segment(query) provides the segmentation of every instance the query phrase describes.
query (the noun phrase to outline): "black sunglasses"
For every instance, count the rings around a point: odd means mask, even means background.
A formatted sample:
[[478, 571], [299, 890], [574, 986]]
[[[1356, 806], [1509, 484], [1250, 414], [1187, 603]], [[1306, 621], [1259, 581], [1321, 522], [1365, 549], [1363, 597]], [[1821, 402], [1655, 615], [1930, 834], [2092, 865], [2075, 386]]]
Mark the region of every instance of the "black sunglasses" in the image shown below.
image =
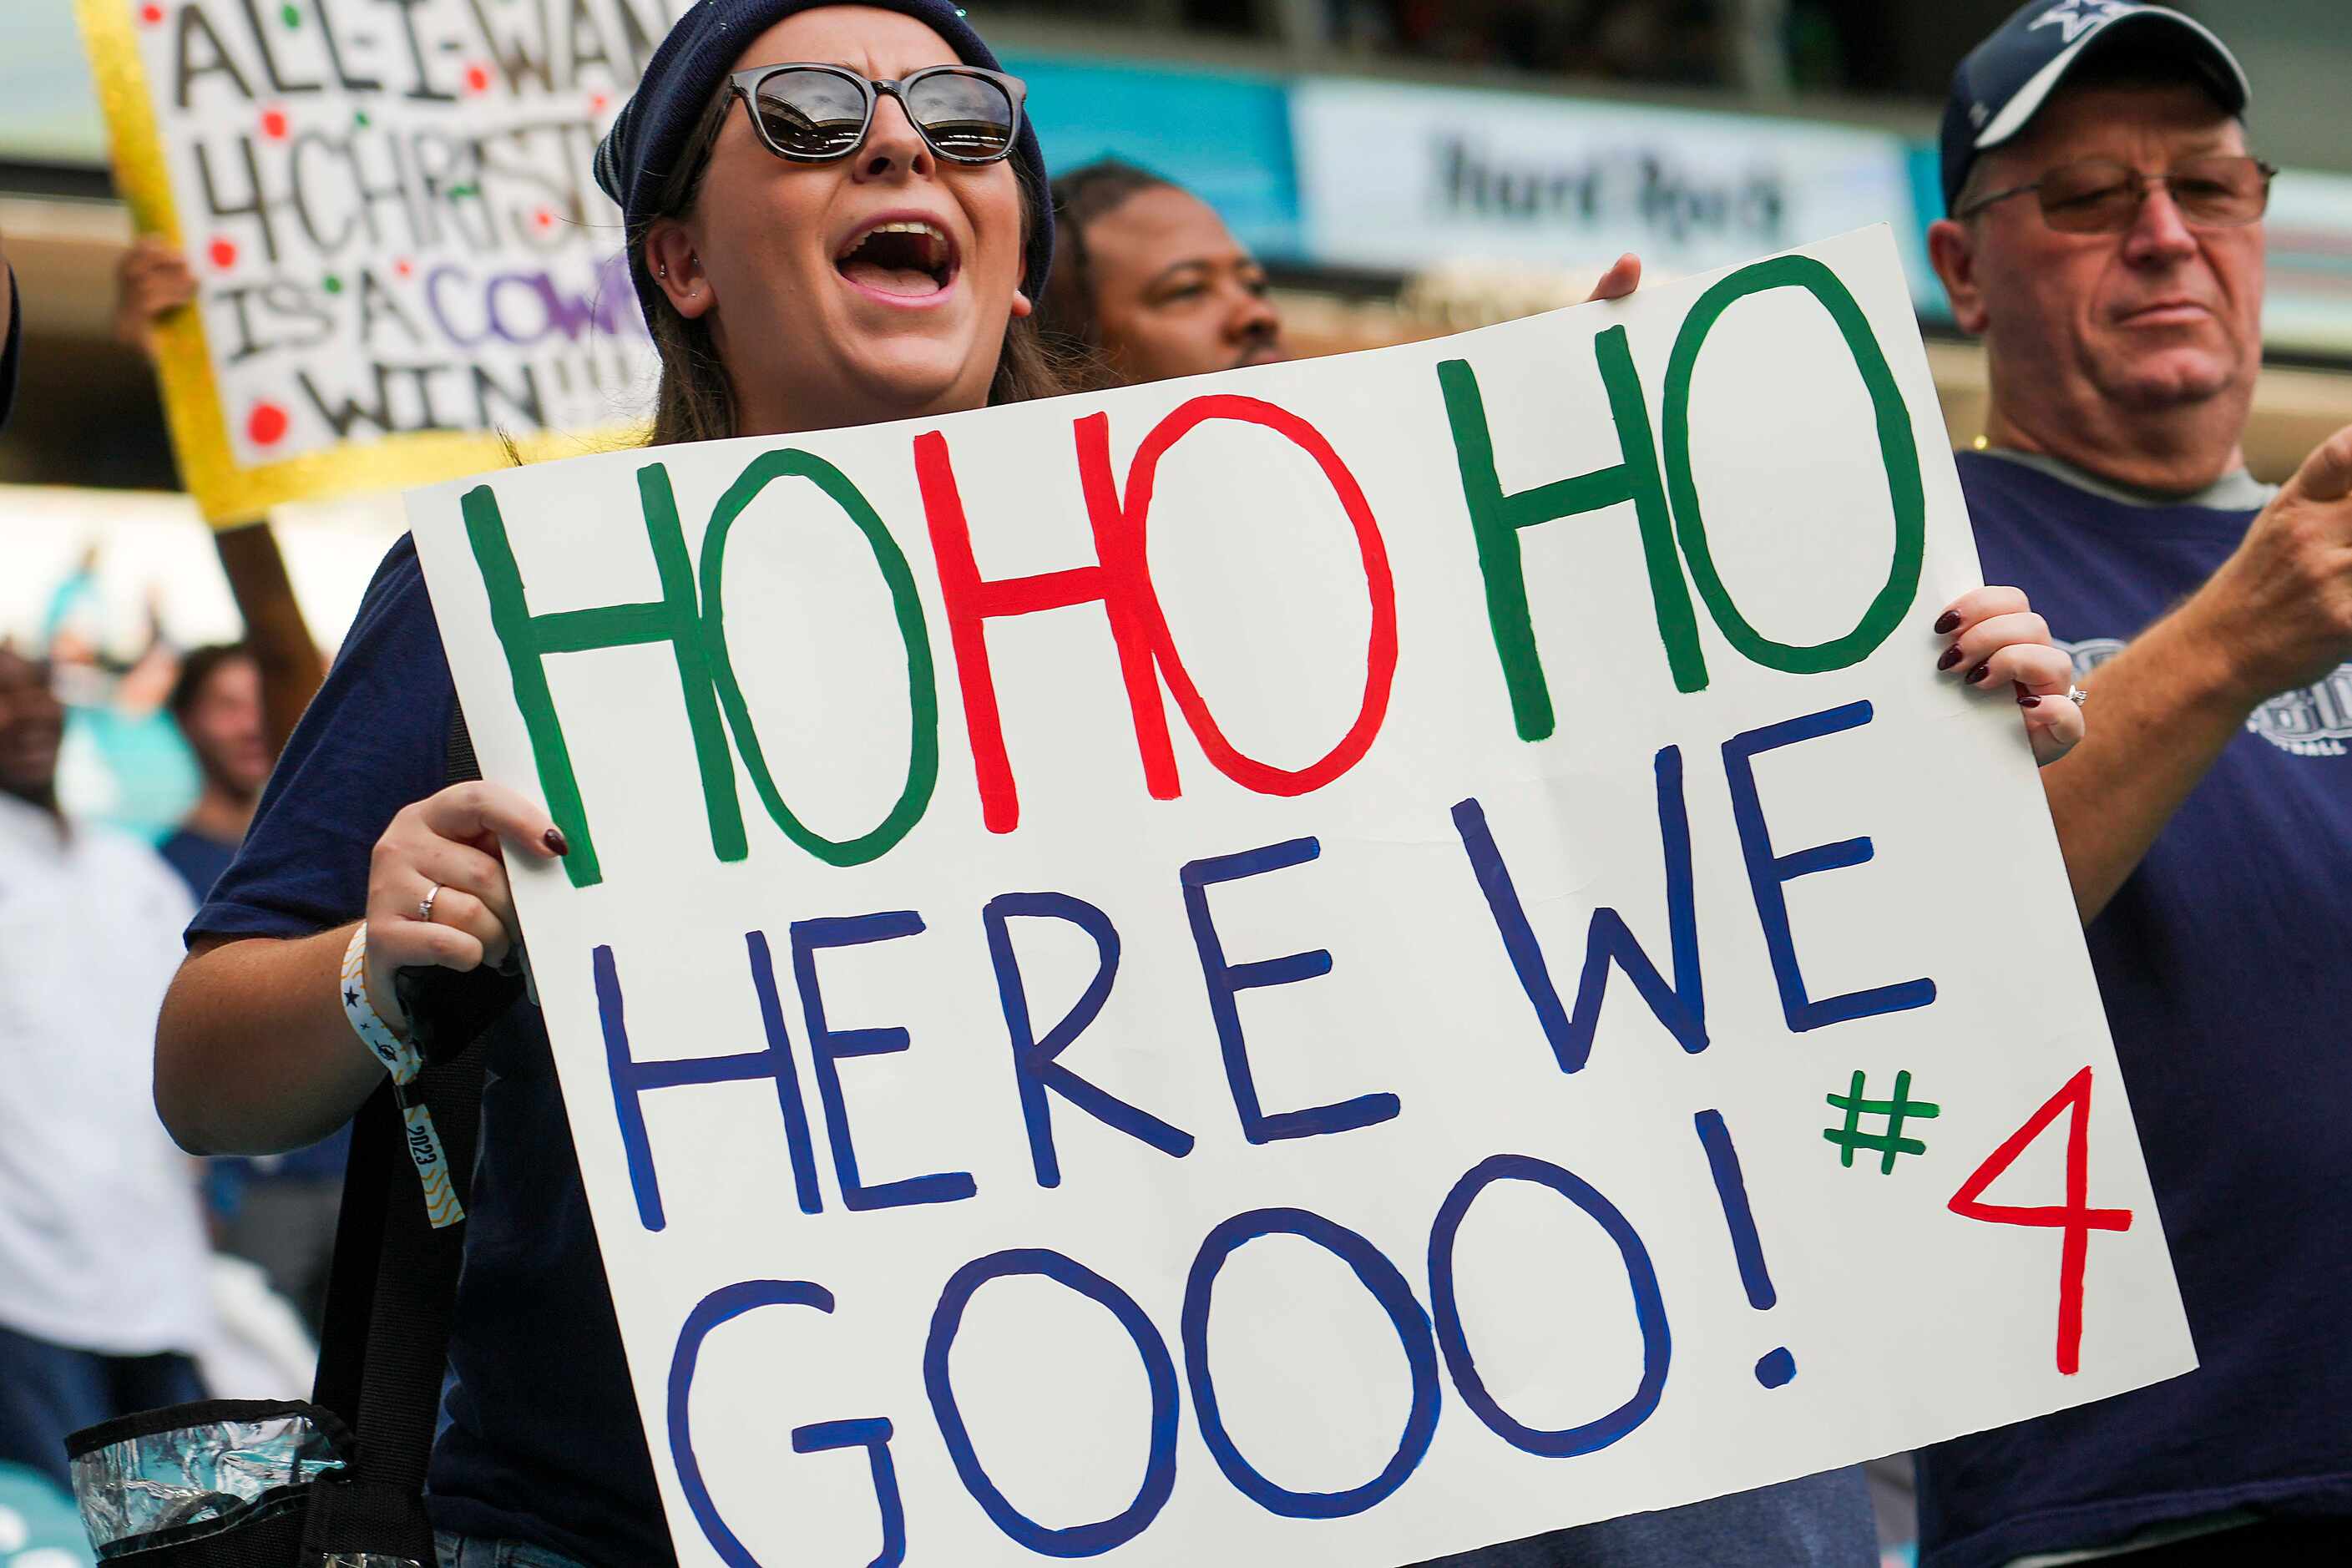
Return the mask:
[[900, 79], [870, 80], [843, 67], [818, 63], [767, 65], [730, 76], [730, 91], [744, 100], [760, 140], [778, 157], [804, 163], [837, 161], [856, 153], [868, 135], [879, 98], [897, 98], [921, 139], [936, 156], [962, 164], [986, 164], [1009, 155], [1020, 131], [1026, 85], [1013, 76], [967, 66], [945, 65], [919, 70]]

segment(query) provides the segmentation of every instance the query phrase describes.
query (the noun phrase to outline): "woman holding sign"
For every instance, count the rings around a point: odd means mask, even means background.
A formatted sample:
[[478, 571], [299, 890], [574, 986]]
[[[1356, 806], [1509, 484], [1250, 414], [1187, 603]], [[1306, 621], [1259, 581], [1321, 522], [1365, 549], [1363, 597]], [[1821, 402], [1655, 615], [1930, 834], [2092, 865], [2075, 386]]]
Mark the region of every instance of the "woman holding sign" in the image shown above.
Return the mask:
[[[704, 0], [667, 36], [598, 155], [596, 174], [628, 219], [634, 281], [662, 360], [656, 441], [767, 435], [953, 413], [1062, 391], [1028, 318], [1052, 250], [1043, 156], [1022, 115], [1023, 89], [946, 0], [850, 7], [783, 0]], [[398, 970], [495, 968], [514, 955], [515, 913], [499, 853], [551, 858], [566, 848], [539, 808], [493, 786], [442, 787], [455, 693], [413, 547], [404, 540], [383, 564], [331, 676], [285, 753], [242, 853], [191, 929], [192, 952], [158, 1027], [157, 1103], [184, 1145], [218, 1152], [290, 1149], [343, 1124], [383, 1077], [341, 997], [345, 956], [360, 952], [365, 1008], [396, 1032], [409, 1028], [391, 981]], [[639, 1568], [673, 1561], [541, 1022], [518, 985], [484, 1039], [488, 1068], [446, 1415], [429, 1483], [446, 1562], [490, 1562], [493, 1542], [525, 1542], [543, 1561]]]
[[[947, 0], [815, 6], [800, 0], [701, 0], [664, 42], [599, 154], [596, 174], [627, 216], [634, 280], [663, 363], [656, 440], [765, 436], [967, 411], [1059, 390], [1028, 318], [1052, 249], [1043, 159], [1022, 118], [1022, 91]], [[192, 950], [158, 1025], [156, 1101], [175, 1135], [192, 1150], [256, 1152], [300, 1146], [342, 1123], [380, 1081], [377, 1053], [432, 1049], [436, 1013], [404, 1009], [419, 981], [510, 968], [520, 936], [502, 856], [546, 859], [568, 851], [546, 813], [511, 791], [476, 783], [443, 787], [455, 692], [412, 545], [388, 557], [329, 679], [286, 752], [241, 853], [191, 929]], [[446, 1408], [430, 1480], [445, 1563], [643, 1567], [674, 1561], [538, 1010], [515, 985], [497, 995]], [[2064, 691], [2068, 665], [2015, 596], [1985, 590], [1941, 624], [1977, 690]], [[2046, 759], [2081, 734], [2073, 703], [2041, 701], [2029, 717]]]

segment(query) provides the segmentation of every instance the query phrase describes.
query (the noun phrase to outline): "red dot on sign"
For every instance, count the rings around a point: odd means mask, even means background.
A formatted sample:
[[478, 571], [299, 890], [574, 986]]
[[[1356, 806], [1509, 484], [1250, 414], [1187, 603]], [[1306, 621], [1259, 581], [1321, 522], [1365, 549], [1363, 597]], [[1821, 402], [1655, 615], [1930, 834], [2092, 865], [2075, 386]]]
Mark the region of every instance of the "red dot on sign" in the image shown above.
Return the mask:
[[543, 207], [534, 211], [532, 222], [542, 230], [551, 229], [557, 222], [555, 215], [549, 209]]
[[479, 64], [473, 64], [467, 67], [464, 77], [464, 84], [467, 91], [478, 95], [487, 93], [491, 86], [491, 75], [487, 68]]
[[165, 18], [165, 13], [162, 5], [152, 3], [141, 6], [139, 13], [140, 19], [143, 24], [151, 26], [161, 24]]
[[236, 263], [238, 254], [237, 246], [227, 238], [219, 238], [212, 241], [208, 248], [208, 257], [215, 267], [224, 270], [231, 268]]
[[276, 404], [265, 401], [255, 405], [248, 415], [247, 436], [257, 446], [271, 446], [283, 439], [288, 431], [289, 423], [287, 412]]
[[283, 110], [274, 109], [264, 111], [260, 118], [260, 127], [265, 137], [273, 140], [282, 140], [288, 135], [289, 126], [287, 116]]
[[609, 96], [603, 92], [597, 92], [591, 95], [589, 105], [592, 114], [603, 114], [610, 104]]
[[399, 258], [394, 263], [394, 271], [397, 276], [404, 279], [410, 277], [414, 271], [414, 262], [405, 258]]

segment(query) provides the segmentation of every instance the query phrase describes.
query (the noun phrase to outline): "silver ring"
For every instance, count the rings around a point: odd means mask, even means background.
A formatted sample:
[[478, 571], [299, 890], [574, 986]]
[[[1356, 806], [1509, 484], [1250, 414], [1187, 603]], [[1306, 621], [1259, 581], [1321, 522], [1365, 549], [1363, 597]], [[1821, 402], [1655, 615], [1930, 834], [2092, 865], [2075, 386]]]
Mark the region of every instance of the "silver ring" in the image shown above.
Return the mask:
[[432, 921], [435, 904], [442, 885], [435, 882], [417, 906], [417, 920], [429, 924]]
[[2089, 693], [2079, 686], [2071, 684], [2065, 697], [2079, 708], [2086, 702]]

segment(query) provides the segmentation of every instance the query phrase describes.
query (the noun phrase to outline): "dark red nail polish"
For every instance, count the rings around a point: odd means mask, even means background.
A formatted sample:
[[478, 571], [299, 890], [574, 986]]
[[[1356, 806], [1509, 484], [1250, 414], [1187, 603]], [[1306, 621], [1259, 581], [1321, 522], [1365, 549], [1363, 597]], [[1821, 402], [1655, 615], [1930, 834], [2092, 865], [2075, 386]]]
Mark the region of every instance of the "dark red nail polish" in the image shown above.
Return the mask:
[[542, 842], [549, 850], [559, 857], [569, 856], [568, 841], [557, 827], [550, 826], [542, 836]]
[[1939, 636], [1948, 635], [1957, 629], [1960, 623], [1960, 618], [1956, 612], [1948, 612], [1936, 622], [1933, 628], [1934, 634]]
[[2038, 707], [2042, 700], [2039, 696], [2028, 695], [2018, 699], [2019, 705], [2022, 708], [2031, 710]]
[[1939, 657], [1937, 665], [1938, 670], [1948, 670], [1958, 665], [1963, 657], [1961, 648], [1956, 644], [1949, 647]]
[[1988, 661], [1979, 664], [1970, 670], [1965, 678], [1966, 683], [1973, 685], [1979, 683], [1986, 679], [1990, 673], [1990, 665]]

